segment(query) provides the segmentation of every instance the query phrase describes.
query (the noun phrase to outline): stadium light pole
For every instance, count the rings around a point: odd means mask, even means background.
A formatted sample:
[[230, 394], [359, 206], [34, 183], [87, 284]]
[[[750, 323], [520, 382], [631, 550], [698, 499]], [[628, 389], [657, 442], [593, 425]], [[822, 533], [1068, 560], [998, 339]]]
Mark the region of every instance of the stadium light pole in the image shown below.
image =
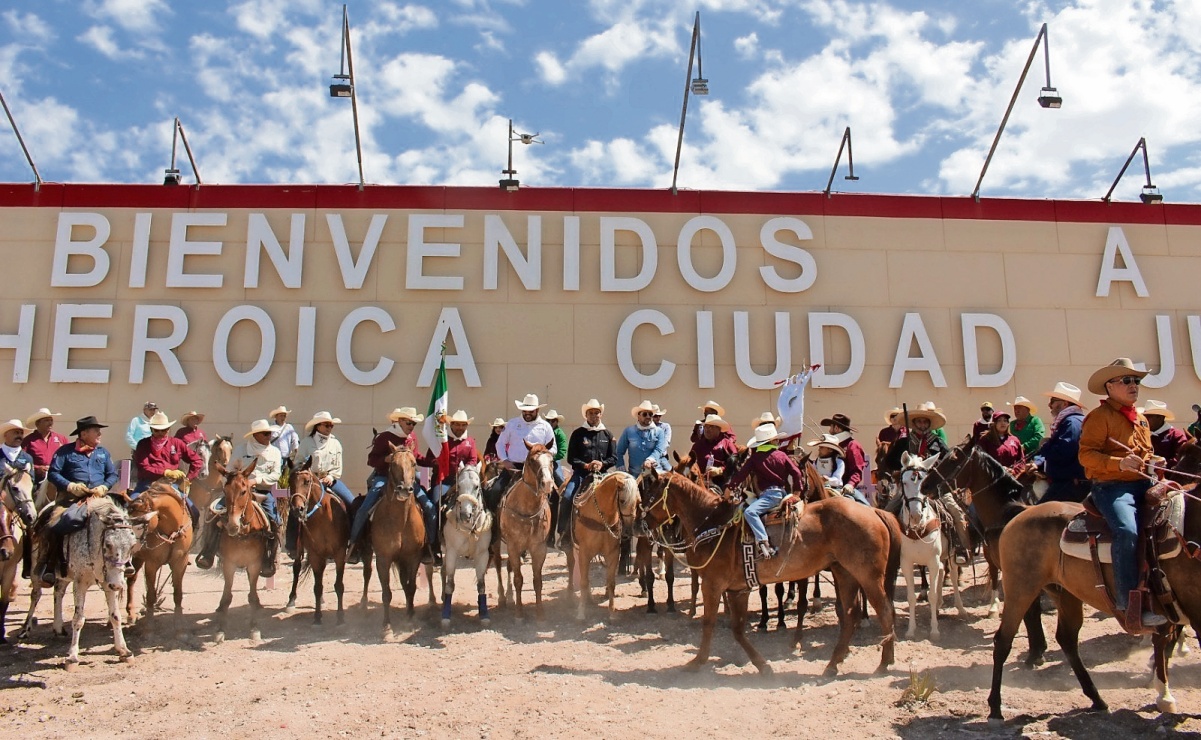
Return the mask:
[[[687, 111], [690, 94], [703, 95], [709, 95], [708, 80], [703, 75], [701, 60], [700, 33], [700, 15], [698, 10], [695, 15], [685, 82], [683, 102], [673, 169], [673, 178], [671, 188], [672, 195], [677, 194], [677, 180]], [[697, 77], [693, 79], [692, 74], [694, 58], [697, 66]]]
[[854, 175], [852, 146], [851, 135], [851, 129], [848, 125], [844, 132], [836, 158], [826, 187], [824, 193], [827, 198], [831, 197], [832, 184], [844, 149], [845, 148], [848, 158], [848, 173], [843, 179], [850, 181], [856, 181], [860, 178]]
[[525, 145], [537, 143], [542, 145], [544, 141], [537, 139], [538, 133], [530, 134], [515, 132], [513, 128], [513, 121], [509, 118], [508, 125], [508, 167], [501, 173], [507, 176], [498, 182], [501, 189], [510, 192], [516, 192], [520, 186], [519, 180], [514, 177], [517, 173], [513, 166], [513, 142], [519, 142]]
[[38, 192], [43, 181], [25, 143], [9, 107], [3, 95], [2, 91], [0, 91], [0, 105], [2, 105], [11, 127], [15, 134], [28, 163], [30, 166], [35, 176], [34, 191]]
[[364, 188], [365, 180], [363, 170], [363, 164], [355, 79], [354, 78], [350, 31], [347, 6], [343, 4], [343, 15], [340, 72], [332, 77], [334, 81], [329, 88], [330, 96], [336, 98], [344, 98], [349, 97], [351, 101], [359, 177], [359, 191]]
[[181, 139], [195, 177], [197, 186], [203, 184], [195, 160], [180, 119], [175, 117], [173, 123], [173, 141], [170, 167], [165, 172], [164, 185], [175, 186], [181, 183], [181, 172], [176, 166], [177, 145]]
[[1030, 69], [1041, 41], [1043, 47], [1046, 76], [1046, 84], [1039, 93], [1038, 101], [1041, 107], [1049, 109], [1059, 109], [1062, 105], [1062, 98], [1056, 89], [1051, 86], [1049, 55], [1048, 27], [1045, 22], [1039, 30], [1027, 60], [991, 146], [972, 194], [973, 198], [978, 201], [981, 184], [1015, 104], [1023, 84]]
[[1103, 200], [1108, 203], [1118, 183], [1127, 170], [1134, 158], [1141, 148], [1143, 155], [1143, 160], [1146, 179], [1140, 198], [1144, 204], [1159, 204], [1163, 202], [1163, 196], [1156, 187], [1152, 184], [1149, 165], [1149, 159], [1147, 151], [1145, 137], [1140, 138], [1118, 174]]

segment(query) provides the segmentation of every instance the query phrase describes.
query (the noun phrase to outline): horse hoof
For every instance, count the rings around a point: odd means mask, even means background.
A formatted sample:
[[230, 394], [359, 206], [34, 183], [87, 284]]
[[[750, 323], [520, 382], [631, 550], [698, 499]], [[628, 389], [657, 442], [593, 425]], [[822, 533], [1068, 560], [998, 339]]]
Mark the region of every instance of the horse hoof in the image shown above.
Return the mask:
[[688, 662], [682, 666], [681, 670], [685, 672], [693, 673], [697, 672], [702, 668], [703, 664], [695, 660], [693, 660]]
[[930, 636], [930, 642], [937, 642], [940, 638], [940, 632], [931, 631]]
[[1156, 702], [1157, 709], [1162, 713], [1169, 714], [1175, 714], [1177, 711], [1177, 705], [1174, 699], [1172, 700], [1163, 700], [1161, 699]]
[[1094, 702], [1091, 708], [1092, 711], [1103, 712], [1108, 712], [1109, 708], [1107, 704], [1103, 700], [1099, 700]]
[[998, 729], [1004, 727], [1004, 721], [1003, 717], [997, 716], [990, 716], [987, 720], [989, 727]]
[[250, 641], [252, 645], [258, 644], [261, 640], [261, 632], [257, 629], [253, 629], [250, 634]]
[[132, 653], [126, 652], [118, 655], [119, 662], [128, 664], [134, 662], [134, 657]]
[[757, 667], [761, 676], [770, 676], [774, 675], [774, 669], [767, 663], [765, 662]]
[[828, 665], [824, 670], [822, 674], [824, 678], [832, 678], [837, 676], [838, 672], [837, 666], [833, 665]]
[[441, 625], [442, 629], [447, 630], [449, 629], [451, 624], [451, 619], [441, 619]]
[[489, 628], [491, 623], [490, 618], [484, 617], [486, 618], [481, 618], [480, 622], [481, 626], [485, 628]]
[[219, 632], [215, 635], [214, 640], [215, 644], [219, 645], [223, 644], [225, 640], [225, 636], [224, 632]]
[[64, 668], [66, 671], [71, 673], [76, 672], [79, 666], [79, 662], [76, 660], [72, 660], [68, 659], [64, 664]]
[[283, 610], [285, 614], [290, 615], [295, 613], [296, 609], [294, 604], [290, 604], [286, 606]]
[[1043, 666], [1046, 662], [1045, 656], [1040, 654], [1036, 656], [1032, 656], [1028, 658], [1025, 664], [1027, 668], [1034, 668]]
[[391, 626], [389, 626], [384, 628], [382, 632], [382, 639], [386, 642], [392, 641], [394, 634]]

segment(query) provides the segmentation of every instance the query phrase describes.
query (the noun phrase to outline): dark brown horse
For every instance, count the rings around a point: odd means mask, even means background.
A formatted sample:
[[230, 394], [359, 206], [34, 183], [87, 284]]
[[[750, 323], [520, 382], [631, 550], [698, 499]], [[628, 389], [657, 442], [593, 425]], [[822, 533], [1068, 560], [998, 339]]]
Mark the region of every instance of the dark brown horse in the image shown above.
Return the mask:
[[257, 623], [261, 604], [257, 591], [257, 583], [267, 548], [266, 538], [270, 535], [271, 524], [262, 508], [258, 505], [251, 475], [258, 460], [241, 469], [230, 471], [221, 466], [217, 469], [225, 479], [223, 485], [225, 520], [219, 542], [219, 552], [224, 580], [224, 590], [217, 609], [218, 632], [215, 639], [217, 643], [224, 643], [229, 606], [232, 602], [233, 581], [238, 568], [245, 568], [248, 582], [248, 601], [250, 608], [250, 641], [256, 644], [261, 638]]
[[508, 552], [508, 567], [512, 580], [518, 620], [525, 618], [522, 597], [523, 579], [521, 567], [523, 553], [529, 552], [532, 566], [536, 616], [540, 619], [543, 615], [542, 598], [542, 571], [547, 552], [547, 539], [550, 528], [549, 495], [554, 486], [552, 474], [553, 455], [545, 446], [538, 444], [529, 448], [521, 477], [512, 483], [499, 505], [499, 529]]
[[[421, 510], [416, 497], [416, 459], [408, 447], [395, 447], [387, 459], [388, 469], [386, 487], [373, 513], [370, 534], [370, 551], [364, 555], [364, 604], [366, 600], [366, 586], [370, 579], [371, 552], [375, 557], [377, 570], [381, 584], [383, 607], [383, 639], [391, 639], [393, 632], [391, 621], [391, 568], [396, 565], [400, 584], [405, 594], [407, 616], [412, 620], [418, 573], [426, 543], [426, 530]], [[429, 580], [429, 604], [436, 604], [431, 577]]]
[[159, 479], [129, 504], [128, 512], [135, 522], [142, 522], [140, 535], [132, 557], [134, 572], [127, 577], [126, 606], [128, 626], [135, 623], [135, 607], [134, 590], [139, 569], [145, 572], [145, 615], [148, 621], [153, 617], [158, 602], [157, 578], [160, 568], [165, 565], [170, 569], [173, 591], [175, 633], [181, 631], [183, 582], [194, 534], [190, 515], [182, 496], [167, 479]]
[[621, 537], [632, 528], [637, 512], [639, 494], [636, 479], [625, 472], [616, 472], [595, 480], [584, 490], [578, 492], [572, 502], [572, 545], [567, 552], [567, 567], [570, 574], [579, 563], [580, 587], [577, 620], [585, 620], [587, 606], [591, 603], [590, 566], [594, 556], [602, 556], [606, 567], [606, 594], [608, 598], [608, 617], [613, 619], [615, 603], [615, 589]]
[[315, 602], [314, 624], [322, 624], [323, 579], [327, 562], [332, 558], [335, 569], [334, 589], [337, 597], [337, 624], [344, 624], [344, 574], [350, 527], [350, 520], [345, 506], [339, 498], [328, 491], [308, 468], [306, 463], [301, 469], [293, 471], [290, 482], [290, 514], [299, 521], [297, 551], [293, 565], [293, 582], [286, 609], [290, 613], [295, 609], [298, 584], [306, 562], [313, 574], [313, 590]]
[[[842, 620], [840, 638], [824, 674], [836, 675], [838, 667], [848, 653], [850, 640], [858, 623], [857, 589], [862, 586], [879, 620], [884, 639], [878, 672], [886, 669], [894, 660], [893, 599], [899, 562], [900, 532], [894, 517], [880, 517], [876, 511], [843, 497], [807, 505], [788, 535], [776, 529], [776, 540], [781, 546], [779, 555], [758, 564], [759, 579], [770, 583], [811, 577], [827, 567], [835, 571], [838, 596], [849, 618]], [[749, 592], [745, 577], [738, 507], [676, 473], [659, 474], [650, 470], [640, 478], [643, 519], [652, 529], [678, 515], [689, 546], [687, 555], [690, 567], [701, 572], [704, 603], [703, 632], [697, 655], [685, 667], [696, 670], [708, 662], [719, 598], [728, 594], [733, 635], [762, 674], [772, 669], [744, 635]]]

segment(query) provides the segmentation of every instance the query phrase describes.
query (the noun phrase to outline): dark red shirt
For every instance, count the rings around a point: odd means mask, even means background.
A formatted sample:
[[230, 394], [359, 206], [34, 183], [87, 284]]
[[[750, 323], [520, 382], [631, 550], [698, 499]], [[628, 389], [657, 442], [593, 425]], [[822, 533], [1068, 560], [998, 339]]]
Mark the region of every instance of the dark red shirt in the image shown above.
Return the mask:
[[712, 465], [725, 468], [730, 457], [737, 454], [738, 450], [733, 436], [724, 432], [717, 440], [711, 442], [703, 436], [693, 444], [690, 453], [694, 464], [698, 465], [702, 472], [707, 472], [706, 459], [709, 455], [713, 456]]
[[[796, 463], [781, 450], [777, 449], [766, 453], [758, 451], [753, 452], [748, 459], [729, 482], [729, 488], [735, 488], [745, 481], [748, 476], [753, 474], [756, 479], [757, 492], [774, 487], [782, 488], [786, 491], [799, 490], [802, 486], [802, 475]], [[790, 477], [793, 482], [791, 489], [787, 484]]]
[[1020, 442], [1015, 435], [1007, 434], [1003, 440], [996, 433], [990, 432], [978, 437], [977, 444], [981, 450], [992, 456], [1005, 467], [1010, 467], [1021, 461], [1024, 456]]
[[197, 427], [193, 428], [183, 427], [176, 431], [174, 437], [184, 442], [185, 446], [197, 440], [207, 440], [207, 436], [204, 431]]
[[1177, 460], [1181, 446], [1188, 442], [1189, 436], [1183, 431], [1174, 427], [1170, 427], [1157, 433], [1151, 434], [1152, 447], [1156, 455], [1166, 459], [1165, 467], [1173, 467]]
[[133, 466], [138, 481], [155, 480], [161, 477], [168, 470], [179, 470], [183, 461], [187, 461], [189, 467], [187, 478], [192, 481], [200, 474], [203, 461], [198, 454], [177, 438], [166, 437], [159, 441], [152, 436], [140, 440], [133, 454]]
[[58, 448], [67, 443], [67, 438], [51, 429], [44, 437], [41, 433], [34, 431], [24, 437], [20, 447], [31, 456], [35, 467], [48, 468], [54, 453]]
[[411, 434], [406, 439], [390, 431], [386, 430], [376, 435], [367, 459], [368, 464], [377, 474], [386, 475], [388, 471], [387, 457], [393, 453], [393, 447], [407, 447], [416, 454], [416, 442], [415, 435]]
[[856, 440], [851, 437], [842, 441], [840, 445], [844, 452], [844, 467], [843, 484], [858, 487], [862, 481], [864, 473], [867, 468], [867, 457], [862, 445]]

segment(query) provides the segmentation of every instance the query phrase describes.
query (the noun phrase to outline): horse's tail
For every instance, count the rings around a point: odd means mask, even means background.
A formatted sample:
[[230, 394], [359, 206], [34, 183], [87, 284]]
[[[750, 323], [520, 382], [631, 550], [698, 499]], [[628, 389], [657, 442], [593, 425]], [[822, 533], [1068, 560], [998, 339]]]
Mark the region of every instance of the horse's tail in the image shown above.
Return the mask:
[[889, 554], [886, 567], [885, 578], [885, 585], [886, 593], [890, 603], [894, 601], [897, 587], [897, 577], [900, 569], [902, 533], [899, 522], [893, 514], [882, 509], [873, 509], [888, 531], [889, 535]]

